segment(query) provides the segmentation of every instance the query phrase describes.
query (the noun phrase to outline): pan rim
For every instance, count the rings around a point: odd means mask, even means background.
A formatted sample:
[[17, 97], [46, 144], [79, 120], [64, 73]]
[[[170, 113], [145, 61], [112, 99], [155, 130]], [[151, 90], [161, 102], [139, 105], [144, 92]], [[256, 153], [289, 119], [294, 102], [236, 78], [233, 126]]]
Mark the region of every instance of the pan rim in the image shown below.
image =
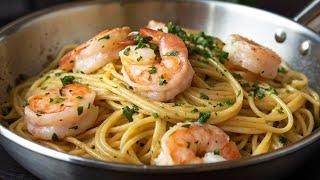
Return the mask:
[[[97, 160], [93, 160], [60, 152], [35, 143], [24, 138], [12, 132], [0, 123], [0, 135], [7, 140], [20, 146], [25, 149], [53, 159], [88, 167], [99, 168], [123, 172], [158, 174], [187, 173], [210, 171], [215, 171], [227, 169], [231, 169], [240, 167], [249, 166], [286, 156], [300, 150], [305, 147], [310, 145], [320, 138], [320, 128], [317, 128], [312, 134], [305, 138], [284, 148], [266, 154], [250, 157], [243, 158], [238, 160], [215, 163], [192, 165], [168, 166], [140, 165], [125, 164], [121, 163], [108, 162]], [[61, 10], [88, 6], [93, 5], [106, 4], [120, 1], [114, 0], [110, 0], [108, 1], [75, 2], [55, 6], [38, 11], [22, 17], [0, 28], [0, 41], [1, 41], [11, 34], [19, 30], [25, 24], [50, 13], [55, 13]], [[187, 0], [186, 2], [213, 4], [227, 6], [232, 6], [235, 8], [242, 8], [272, 16], [280, 20], [284, 20], [292, 24], [294, 27], [299, 29], [308, 34], [320, 42], [320, 36], [315, 33], [314, 31], [295, 22], [290, 19], [283, 17], [279, 15], [255, 8], [230, 3], [205, 0]], [[146, 0], [142, 0], [131, 2], [124, 0], [119, 3], [136, 3]], [[175, 0], [175, 2], [181, 2], [181, 0]], [[157, 2], [161, 0], [153, 0]]]

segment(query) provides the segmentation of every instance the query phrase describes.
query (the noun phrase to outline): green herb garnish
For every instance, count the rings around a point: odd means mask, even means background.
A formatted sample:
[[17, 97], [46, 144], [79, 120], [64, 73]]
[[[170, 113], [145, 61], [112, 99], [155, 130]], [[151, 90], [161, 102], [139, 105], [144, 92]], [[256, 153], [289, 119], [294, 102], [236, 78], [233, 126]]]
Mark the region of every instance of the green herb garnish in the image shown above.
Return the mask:
[[155, 74], [157, 72], [157, 68], [155, 66], [151, 66], [151, 68], [150, 66], [148, 72], [151, 74]]
[[284, 73], [283, 74], [287, 72], [285, 68], [281, 66], [278, 68], [278, 72], [280, 73]]
[[123, 115], [127, 118], [129, 122], [132, 122], [133, 121], [133, 117], [132, 117], [134, 113], [136, 113], [138, 111], [137, 107], [129, 108], [128, 106], [124, 106], [126, 107], [122, 108], [123, 112]]
[[129, 56], [130, 48], [129, 47], [125, 49], [123, 53], [124, 55]]
[[98, 41], [105, 39], [107, 40], [110, 39], [110, 35], [109, 34], [104, 36], [103, 37], [98, 39]]
[[74, 126], [68, 129], [72, 129], [77, 130], [78, 128], [78, 126]]
[[165, 56], [178, 56], [179, 52], [175, 50], [170, 52], [165, 53]]
[[72, 84], [75, 78], [74, 76], [64, 76], [64, 77], [60, 79], [63, 85], [64, 86], [70, 84]]
[[214, 151], [214, 155], [220, 155], [220, 150], [219, 149], [215, 149]]
[[79, 106], [77, 109], [78, 115], [79, 117], [83, 112], [83, 106]]
[[181, 106], [185, 104], [183, 101], [179, 100], [177, 100], [174, 105], [175, 106]]
[[2, 114], [3, 116], [7, 116], [11, 111], [12, 109], [12, 107], [8, 106], [3, 106], [1, 109]]
[[194, 108], [191, 112], [191, 113], [195, 113], [199, 111], [197, 108]]
[[281, 106], [278, 110], [277, 108], [277, 112], [280, 114], [284, 114], [284, 111], [282, 107]]
[[51, 138], [53, 142], [54, 141], [57, 141], [58, 139], [58, 137], [56, 133], [53, 133]]
[[226, 105], [230, 106], [234, 104], [233, 100], [229, 99], [225, 99], [224, 102]]
[[209, 99], [208, 95], [204, 94], [205, 93], [200, 93], [200, 98], [202, 99], [209, 100]]
[[202, 123], [206, 123], [209, 118], [210, 118], [211, 114], [210, 112], [200, 112], [198, 120], [197, 119], [198, 122], [204, 124]]
[[167, 82], [164, 78], [163, 75], [161, 75], [159, 81], [159, 85], [162, 85], [160, 86], [167, 84]]
[[232, 73], [232, 74], [236, 80], [237, 78], [238, 80], [244, 78], [238, 73]]
[[287, 143], [287, 138], [285, 136], [281, 135], [279, 135], [279, 139], [280, 143], [285, 144]]
[[139, 56], [137, 59], [138, 63], [142, 58], [142, 56]]
[[172, 22], [168, 22], [166, 25], [169, 33], [175, 34], [181, 38], [186, 43], [188, 50], [188, 52], [190, 56], [195, 55], [199, 55], [206, 59], [209, 58], [213, 59], [217, 59], [223, 64], [228, 57], [228, 53], [223, 51], [222, 49], [217, 46], [217, 43], [214, 37], [207, 35], [203, 32], [201, 32], [197, 34], [189, 34], [189, 35], [178, 25]]
[[152, 117], [156, 119], [160, 117], [159, 116], [157, 113], [152, 113], [152, 115], [151, 113]]
[[188, 124], [184, 124], [180, 127], [188, 128], [192, 125], [189, 123]]
[[27, 99], [23, 99], [22, 104], [23, 107], [25, 107], [29, 105], [29, 103]]

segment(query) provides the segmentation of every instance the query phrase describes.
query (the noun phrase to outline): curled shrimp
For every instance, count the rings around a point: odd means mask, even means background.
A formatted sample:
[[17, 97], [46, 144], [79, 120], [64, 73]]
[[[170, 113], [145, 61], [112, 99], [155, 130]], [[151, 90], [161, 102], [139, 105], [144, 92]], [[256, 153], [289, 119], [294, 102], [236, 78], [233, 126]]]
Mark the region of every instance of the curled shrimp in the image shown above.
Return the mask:
[[119, 51], [128, 45], [127, 43], [132, 43], [127, 40], [128, 35], [132, 30], [128, 27], [123, 27], [121, 28], [115, 28], [110, 30], [106, 30], [101, 32], [88, 41], [82, 44], [62, 57], [59, 64], [59, 68], [66, 71], [70, 71], [73, 70], [74, 72], [79, 71], [83, 72], [87, 74], [91, 73], [97, 70], [106, 64], [115, 60], [119, 59]]
[[125, 81], [139, 93], [142, 95], [157, 101], [166, 101], [171, 99], [189, 87], [190, 87], [194, 72], [188, 58], [188, 51], [183, 41], [177, 36], [172, 34], [145, 28], [140, 28], [140, 35], [144, 37], [152, 37], [152, 42], [159, 46], [160, 60], [157, 59], [153, 50], [147, 47], [139, 48], [136, 46], [130, 46], [119, 52], [121, 61], [123, 65], [122, 71]]
[[234, 65], [239, 66], [255, 74], [259, 74], [261, 77], [271, 79], [275, 78], [277, 74], [278, 68], [281, 62], [281, 58], [274, 52], [272, 50], [257, 43], [239, 35], [235, 34], [230, 36], [227, 40], [223, 50], [229, 53], [229, 59], [230, 63]]
[[76, 135], [90, 128], [94, 125], [98, 115], [98, 107], [94, 106], [93, 104], [95, 97], [95, 92], [91, 91], [87, 86], [75, 83], [64, 86], [60, 90], [59, 88], [53, 89], [49, 89], [42, 93], [33, 95], [28, 98], [28, 106], [25, 107], [25, 119], [28, 131], [36, 138], [47, 140], [56, 139], [61, 139], [67, 136], [71, 136]]
[[229, 136], [225, 133], [219, 128], [215, 126], [207, 124], [201, 124], [197, 123], [185, 124], [179, 123], [166, 132], [161, 141], [161, 151], [155, 162], [158, 165], [168, 165], [187, 164], [210, 163], [222, 161], [227, 160], [232, 160], [239, 159], [241, 156], [237, 147], [234, 142], [229, 141]]

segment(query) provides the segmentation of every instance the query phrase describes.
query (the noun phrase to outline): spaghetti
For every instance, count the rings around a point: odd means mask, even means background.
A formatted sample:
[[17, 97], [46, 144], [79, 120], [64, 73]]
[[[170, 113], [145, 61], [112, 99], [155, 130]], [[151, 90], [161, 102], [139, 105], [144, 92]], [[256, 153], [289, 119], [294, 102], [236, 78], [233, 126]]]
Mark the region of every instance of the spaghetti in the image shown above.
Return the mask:
[[[195, 73], [190, 87], [176, 96], [173, 100], [166, 102], [161, 102], [149, 99], [138, 94], [127, 84], [121, 72], [122, 65], [120, 61], [116, 61], [107, 64], [94, 73], [85, 75], [81, 72], [67, 72], [56, 68], [63, 55], [76, 47], [76, 45], [65, 46], [50, 65], [37, 76], [30, 79], [15, 87], [10, 94], [13, 110], [6, 115], [2, 117], [6, 122], [14, 122], [9, 125], [10, 130], [25, 138], [56, 150], [74, 155], [106, 161], [136, 164], [154, 164], [161, 149], [161, 139], [168, 130], [177, 123], [197, 121], [202, 112], [210, 113], [210, 117], [206, 123], [213, 124], [225, 131], [236, 144], [242, 156], [248, 156], [266, 153], [286, 146], [310, 135], [315, 127], [319, 122], [319, 95], [308, 86], [308, 78], [303, 74], [292, 70], [283, 63], [280, 67], [276, 78], [269, 80], [263, 79], [256, 82], [248, 81], [236, 72], [226, 68], [221, 60], [221, 42], [215, 38], [216, 48], [214, 53], [206, 57], [199, 50], [191, 55], [190, 50], [198, 50], [205, 47], [198, 44], [192, 44], [190, 40], [186, 41], [190, 55], [189, 60]], [[68, 76], [74, 77], [74, 82], [86, 85], [96, 93], [95, 105], [99, 107], [99, 112], [95, 127], [75, 136], [70, 136], [60, 140], [47, 141], [36, 138], [28, 132], [24, 118], [25, 99], [36, 90], [47, 86], [61, 83], [60, 79]], [[125, 110], [131, 112], [131, 119], [126, 116]], [[176, 30], [171, 32], [180, 35]]]

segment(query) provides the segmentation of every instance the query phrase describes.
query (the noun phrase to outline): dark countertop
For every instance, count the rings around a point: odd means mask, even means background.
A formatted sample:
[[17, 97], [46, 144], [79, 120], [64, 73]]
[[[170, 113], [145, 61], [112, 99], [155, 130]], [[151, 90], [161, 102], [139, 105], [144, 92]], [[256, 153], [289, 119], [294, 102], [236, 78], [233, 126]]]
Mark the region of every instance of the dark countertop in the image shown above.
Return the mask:
[[[4, 149], [0, 146], [0, 179], [9, 180], [36, 180], [38, 179], [21, 166], [13, 159], [8, 155]], [[320, 154], [316, 154], [311, 158], [306, 160], [305, 164], [304, 164], [299, 168], [295, 171], [295, 173], [289, 175], [287, 179], [294, 179], [299, 178], [305, 180], [311, 179], [315, 180], [320, 179], [319, 166], [320, 158]]]

